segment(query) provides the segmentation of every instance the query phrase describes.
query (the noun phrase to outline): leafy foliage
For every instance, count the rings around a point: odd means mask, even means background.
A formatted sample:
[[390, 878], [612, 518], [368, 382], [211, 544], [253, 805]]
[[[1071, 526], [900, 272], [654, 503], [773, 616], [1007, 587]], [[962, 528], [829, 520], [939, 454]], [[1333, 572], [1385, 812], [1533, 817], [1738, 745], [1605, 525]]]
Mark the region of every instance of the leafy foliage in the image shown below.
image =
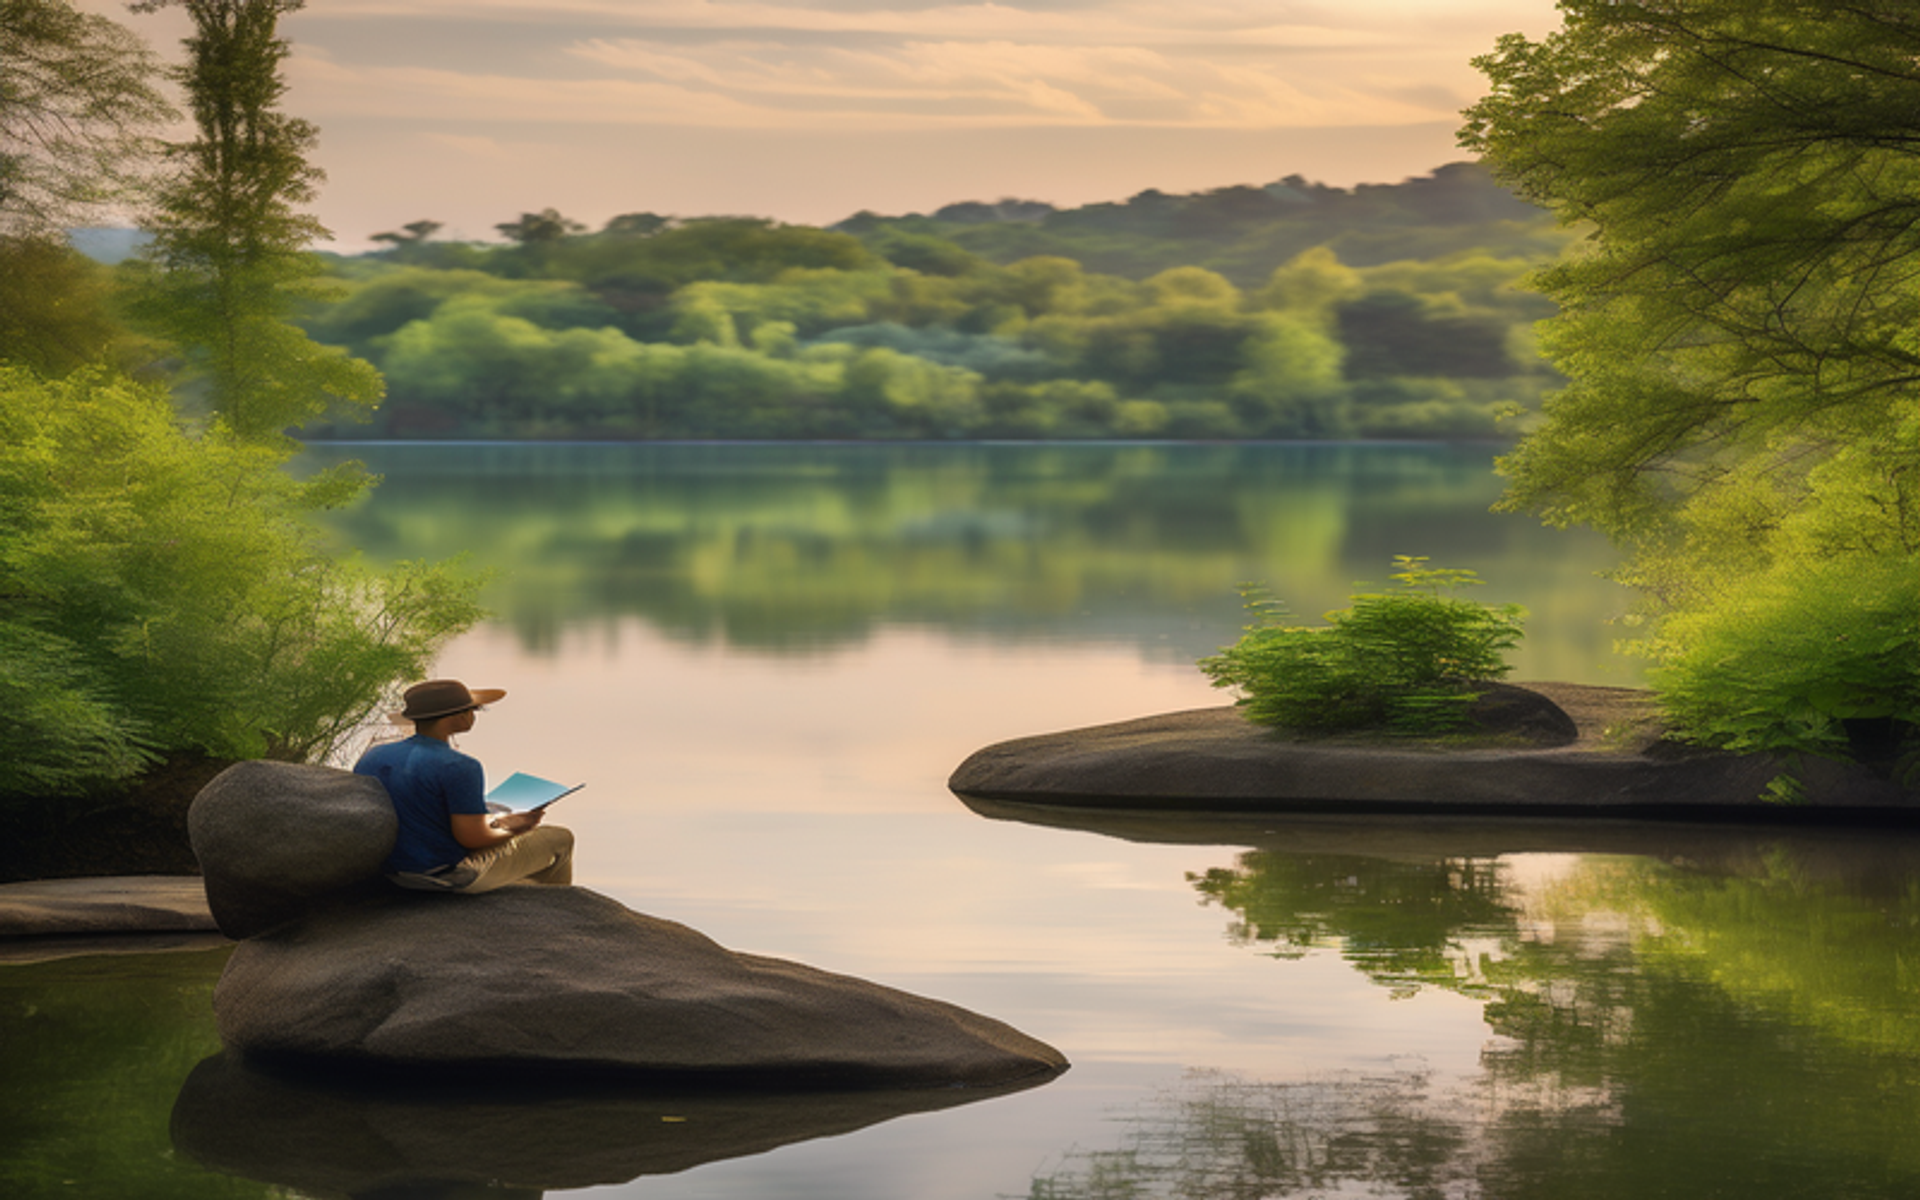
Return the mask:
[[1478, 63], [1494, 82], [1493, 94], [1473, 110], [1465, 136], [1523, 194], [1595, 229], [1584, 251], [1546, 271], [1539, 284], [1563, 306], [1546, 343], [1574, 380], [1552, 405], [1548, 427], [1509, 461], [1517, 502], [1569, 520], [1594, 520], [1632, 535], [1665, 518], [1670, 500], [1716, 486], [1731, 461], [1797, 444], [1815, 451], [1775, 462], [1776, 471], [1801, 471], [1830, 447], [1882, 432], [1905, 405], [1920, 353], [1911, 332], [1920, 316], [1920, 158], [1905, 135], [1920, 91], [1920, 20], [1909, 5], [1746, 4], [1721, 0], [1672, 5], [1568, 0], [1566, 29], [1537, 44], [1512, 35]]
[[140, 726], [106, 700], [101, 682], [81, 665], [82, 648], [65, 638], [7, 618], [0, 621], [0, 744], [8, 748], [0, 757], [0, 796], [58, 794], [82, 786], [129, 777], [149, 763], [152, 754], [138, 741]]
[[0, 367], [0, 691], [0, 794], [67, 793], [124, 779], [151, 756], [184, 749], [224, 757], [323, 757], [379, 705], [393, 681], [422, 675], [438, 645], [479, 618], [467, 582], [450, 570], [409, 565], [383, 577], [331, 558], [309, 514], [355, 495], [367, 480], [349, 469], [297, 481], [281, 470], [277, 452], [223, 438], [190, 438], [179, 428], [164, 393], [94, 368], [51, 382], [19, 367]]
[[297, 309], [326, 290], [318, 284], [324, 266], [305, 248], [327, 231], [297, 207], [312, 200], [322, 174], [305, 159], [318, 137], [313, 125], [277, 111], [285, 87], [279, 71], [288, 46], [277, 34], [278, 17], [301, 7], [303, 0], [146, 0], [136, 11], [182, 6], [194, 20], [195, 35], [186, 40], [190, 60], [178, 75], [188, 94], [199, 138], [170, 148], [179, 166], [161, 189], [147, 224], [154, 237], [146, 253], [162, 270], [148, 272], [139, 309], [152, 325], [181, 345], [209, 388], [211, 406], [230, 431], [245, 439], [271, 439], [328, 411], [336, 402], [371, 407], [381, 397], [382, 381], [373, 366], [314, 342], [290, 319]]
[[1071, 259], [1096, 272], [1141, 279], [1169, 269], [1192, 265], [1219, 273], [1240, 287], [1258, 287], [1276, 267], [1315, 247], [1327, 247], [1344, 260], [1369, 266], [1410, 259], [1443, 258], [1488, 245], [1506, 244], [1528, 257], [1551, 255], [1558, 241], [1536, 211], [1494, 182], [1486, 168], [1462, 161], [1398, 184], [1337, 188], [1292, 175], [1264, 186], [1235, 185], [1181, 196], [1150, 189], [1125, 200], [1062, 210], [1031, 202], [952, 204], [928, 216], [883, 217], [864, 212], [835, 226], [875, 246], [901, 235], [932, 236], [999, 265], [1039, 256]]
[[[1523, 332], [1548, 306], [1509, 287], [1532, 268], [1537, 239], [1478, 223], [1449, 228], [1449, 237], [1491, 236], [1491, 245], [1440, 257], [1353, 268], [1325, 244], [1282, 258], [1250, 287], [1244, 261], [1231, 274], [1181, 261], [1133, 278], [1095, 272], [1074, 258], [1040, 254], [1003, 263], [961, 249], [947, 235], [1035, 218], [1029, 205], [967, 206], [931, 225], [874, 218], [831, 231], [738, 218], [686, 220], [631, 213], [601, 232], [498, 247], [410, 243], [338, 266], [351, 294], [305, 317], [309, 333], [378, 362], [395, 401], [367, 433], [485, 437], [1276, 438], [1503, 436], [1505, 417], [1533, 408], [1551, 377]], [[1314, 192], [1322, 234], [1348, 220], [1440, 221], [1451, 217], [1407, 199], [1425, 185], [1412, 180], [1352, 206], [1338, 188]], [[1440, 171], [1467, 191], [1498, 193], [1481, 173]], [[1147, 238], [1152, 222], [1100, 236]], [[939, 403], [908, 401], [932, 388]]]
[[1250, 720], [1289, 729], [1312, 731], [1380, 729], [1409, 734], [1439, 733], [1462, 725], [1476, 683], [1498, 679], [1508, 671], [1503, 655], [1521, 639], [1522, 610], [1516, 605], [1494, 606], [1456, 599], [1441, 593], [1479, 581], [1472, 571], [1426, 567], [1424, 558], [1397, 556], [1394, 589], [1354, 594], [1349, 608], [1325, 614], [1326, 626], [1311, 627], [1286, 624], [1291, 614], [1259, 589], [1248, 589], [1248, 606], [1257, 617], [1238, 643], [1199, 663], [1216, 686], [1239, 689], [1241, 706]]
[[122, 357], [133, 341], [113, 313], [113, 291], [105, 270], [52, 238], [0, 237], [0, 359], [28, 365], [46, 374], [61, 374], [84, 364]]
[[[1508, 506], [1533, 509], [1555, 523], [1592, 522], [1637, 552], [1627, 577], [1647, 588], [1657, 630], [1644, 644], [1665, 662], [1672, 711], [1692, 735], [1717, 744], [1789, 750], [1832, 747], [1827, 686], [1876, 692], [1868, 707], [1901, 709], [1909, 686], [1897, 671], [1861, 676], [1860, 646], [1893, 638], [1904, 602], [1855, 607], [1845, 585], [1920, 589], [1920, 422], [1912, 401], [1920, 348], [1920, 158], [1909, 132], [1920, 95], [1920, 12], [1886, 0], [1844, 5], [1690, 0], [1683, 4], [1564, 0], [1565, 29], [1538, 42], [1511, 35], [1479, 63], [1494, 85], [1462, 135], [1521, 194], [1592, 230], [1585, 247], [1538, 277], [1562, 312], [1544, 327], [1541, 344], [1572, 383], [1546, 404], [1544, 423], [1501, 463], [1512, 482]], [[1843, 641], [1831, 621], [1847, 612], [1865, 624]], [[1772, 659], [1761, 653], [1760, 629], [1778, 639]]]
[[[584, 231], [585, 226], [562, 215], [556, 209], [548, 208], [538, 213], [524, 213], [514, 221], [496, 225], [496, 229], [510, 240], [523, 245], [557, 241], [572, 234]], [[419, 224], [435, 224], [430, 221]]]
[[[406, 563], [382, 575], [334, 558], [312, 514], [355, 498], [371, 481], [355, 466], [297, 480], [283, 470], [289, 444], [278, 431], [322, 411], [329, 395], [372, 402], [381, 390], [373, 367], [315, 343], [288, 319], [317, 278], [320, 263], [303, 249], [320, 227], [297, 211], [319, 176], [303, 159], [313, 128], [279, 114], [277, 15], [299, 5], [289, 0], [181, 0], [196, 23], [185, 83], [202, 137], [174, 152], [185, 164], [161, 190], [141, 304], [200, 367], [219, 417], [201, 437], [189, 434], [160, 386], [136, 383], [114, 369], [133, 345], [102, 272], [38, 231], [34, 222], [136, 176], [142, 146], [134, 132], [165, 108], [146, 87], [147, 57], [119, 27], [57, 4], [0, 3], [0, 271], [0, 797], [64, 797], [108, 788], [171, 756], [321, 758], [352, 733], [396, 681], [423, 674], [435, 649], [478, 618], [469, 582], [453, 570]], [[34, 156], [71, 155], [53, 170]]]
[[0, 237], [49, 236], [78, 221], [100, 205], [130, 197], [154, 157], [153, 128], [173, 113], [151, 82], [157, 71], [150, 53], [136, 35], [105, 17], [82, 13], [63, 0], [0, 0]]
[[1844, 720], [1890, 719], [1920, 726], [1920, 584], [1910, 560], [1892, 556], [1864, 563], [1852, 560], [1780, 567], [1759, 578], [1747, 580], [1669, 619], [1661, 626], [1660, 668], [1653, 674], [1666, 715], [1693, 740], [1740, 750], [1760, 749], [1842, 756], [1848, 751]]

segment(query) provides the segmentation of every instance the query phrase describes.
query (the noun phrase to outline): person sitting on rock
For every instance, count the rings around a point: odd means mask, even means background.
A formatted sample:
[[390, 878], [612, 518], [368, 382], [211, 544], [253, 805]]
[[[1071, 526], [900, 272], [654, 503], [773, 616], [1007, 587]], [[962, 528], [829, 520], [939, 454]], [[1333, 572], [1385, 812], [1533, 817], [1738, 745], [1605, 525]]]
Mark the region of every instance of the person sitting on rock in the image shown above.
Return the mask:
[[571, 884], [573, 834], [563, 827], [542, 825], [542, 811], [493, 815], [486, 805], [482, 763], [452, 747], [449, 739], [474, 727], [476, 711], [506, 696], [503, 689], [470, 690], [458, 680], [429, 680], [405, 690], [405, 708], [393, 718], [414, 724], [413, 737], [372, 747], [357, 761], [353, 772], [377, 778], [387, 790], [398, 819], [398, 834], [385, 868], [389, 879], [406, 888], [482, 893], [519, 881], [560, 885]]

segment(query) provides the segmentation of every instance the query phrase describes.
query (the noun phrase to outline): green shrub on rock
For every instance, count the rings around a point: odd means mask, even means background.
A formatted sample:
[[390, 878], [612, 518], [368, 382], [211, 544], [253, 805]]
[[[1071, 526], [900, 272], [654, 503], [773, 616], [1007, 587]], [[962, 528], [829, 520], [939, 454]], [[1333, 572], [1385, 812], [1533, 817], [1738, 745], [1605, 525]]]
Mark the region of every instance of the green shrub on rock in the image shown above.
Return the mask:
[[1401, 556], [1395, 558], [1394, 588], [1354, 593], [1349, 608], [1328, 613], [1324, 627], [1290, 625], [1287, 609], [1261, 588], [1242, 589], [1256, 618], [1237, 643], [1198, 663], [1216, 686], [1238, 689], [1242, 709], [1250, 720], [1291, 730], [1326, 732], [1368, 729], [1410, 735], [1442, 733], [1461, 727], [1480, 684], [1503, 677], [1509, 669], [1503, 655], [1521, 639], [1524, 611], [1517, 605], [1491, 605], [1458, 599], [1443, 593], [1480, 581], [1472, 571], [1426, 567], [1424, 558]]

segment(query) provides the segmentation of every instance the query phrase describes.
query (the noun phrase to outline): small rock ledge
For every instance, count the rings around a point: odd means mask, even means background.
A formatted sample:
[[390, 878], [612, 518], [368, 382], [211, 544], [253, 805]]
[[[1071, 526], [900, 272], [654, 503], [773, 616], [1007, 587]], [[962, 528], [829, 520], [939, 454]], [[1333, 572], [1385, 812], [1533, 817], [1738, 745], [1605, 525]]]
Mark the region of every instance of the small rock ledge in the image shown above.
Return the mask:
[[1458, 741], [1418, 743], [1374, 738], [1294, 736], [1251, 723], [1233, 706], [1186, 711], [1008, 741], [984, 748], [966, 759], [949, 778], [949, 788], [963, 797], [1063, 806], [1221, 812], [1563, 816], [1777, 822], [1920, 824], [1920, 800], [1866, 767], [1817, 759], [1797, 764], [1806, 803], [1788, 806], [1763, 799], [1765, 788], [1790, 765], [1765, 753], [1740, 755], [1682, 747], [1663, 740], [1647, 693], [1632, 689], [1536, 682], [1499, 688], [1494, 702], [1511, 715], [1483, 722], [1479, 734]]

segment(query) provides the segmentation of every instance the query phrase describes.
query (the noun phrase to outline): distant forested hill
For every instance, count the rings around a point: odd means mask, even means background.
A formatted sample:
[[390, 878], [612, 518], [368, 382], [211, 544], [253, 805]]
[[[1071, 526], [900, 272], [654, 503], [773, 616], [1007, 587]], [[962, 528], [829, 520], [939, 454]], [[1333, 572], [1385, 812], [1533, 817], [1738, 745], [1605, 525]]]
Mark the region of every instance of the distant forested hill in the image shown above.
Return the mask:
[[884, 217], [864, 212], [835, 225], [885, 252], [905, 250], [914, 236], [933, 236], [998, 264], [1038, 255], [1071, 258], [1090, 271], [1139, 279], [1178, 266], [1196, 266], [1217, 272], [1241, 288], [1258, 288], [1282, 264], [1305, 250], [1324, 246], [1351, 266], [1374, 266], [1393, 261], [1431, 260], [1466, 251], [1492, 251], [1502, 256], [1552, 256], [1564, 241], [1542, 211], [1504, 191], [1478, 164], [1456, 163], [1397, 185], [1362, 185], [1350, 190], [1312, 183], [1296, 175], [1262, 187], [1239, 185], [1184, 196], [1148, 190], [1122, 203], [1100, 203], [1063, 211], [1037, 201], [966, 202], [946, 206], [930, 216]]
[[1529, 327], [1551, 308], [1515, 284], [1569, 240], [1549, 216], [1512, 198], [1474, 164], [1456, 164], [1398, 185], [1336, 189], [1298, 179], [1177, 196], [1149, 190], [1125, 202], [1062, 210], [1034, 201], [968, 202], [901, 218], [862, 213], [828, 229], [728, 217], [679, 219], [634, 212], [591, 234], [552, 210], [501, 225], [507, 244], [437, 243], [429, 220], [383, 236], [389, 250], [335, 262], [345, 294], [308, 317], [310, 332], [379, 364], [390, 396], [370, 425], [333, 425], [313, 432], [335, 436], [675, 438], [1284, 438], [1512, 436], [1557, 379], [1533, 351]]

